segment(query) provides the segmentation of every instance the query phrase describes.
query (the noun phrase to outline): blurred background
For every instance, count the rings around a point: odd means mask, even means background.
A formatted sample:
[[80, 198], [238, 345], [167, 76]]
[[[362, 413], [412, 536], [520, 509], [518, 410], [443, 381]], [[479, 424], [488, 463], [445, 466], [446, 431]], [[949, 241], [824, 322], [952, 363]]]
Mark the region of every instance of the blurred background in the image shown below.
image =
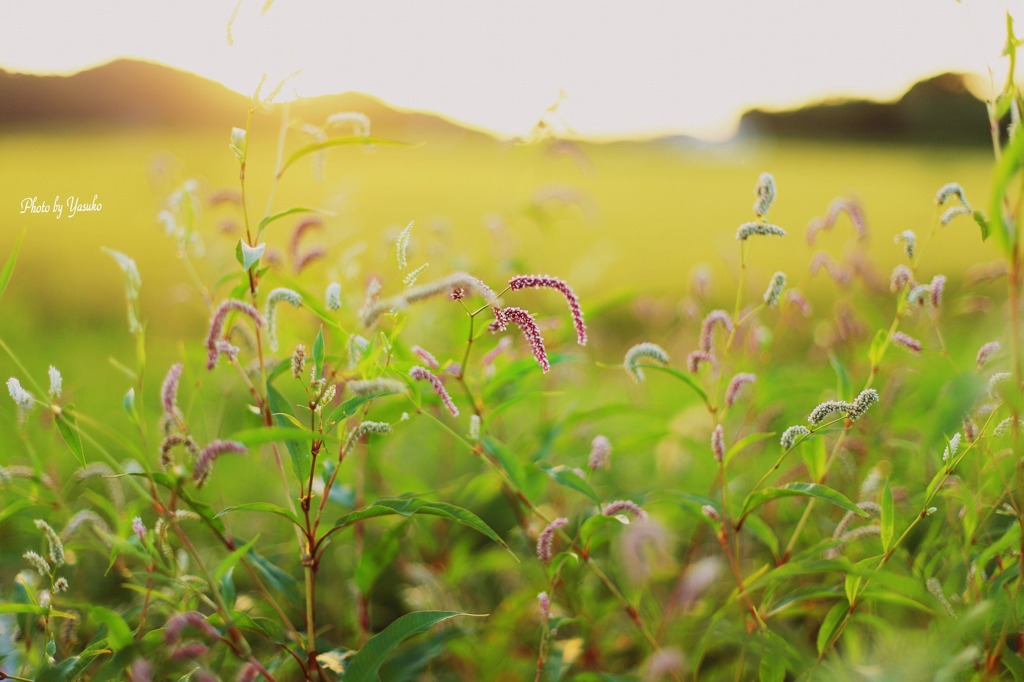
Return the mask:
[[[547, 272], [570, 280], [590, 311], [609, 311], [609, 330], [621, 337], [589, 349], [597, 361], [618, 362], [627, 341], [662, 335], [685, 319], [680, 306], [694, 279], [713, 282], [712, 296], [731, 298], [738, 270], [737, 225], [752, 219], [753, 188], [761, 171], [774, 173], [779, 195], [770, 219], [790, 232], [787, 240], [764, 240], [750, 264], [749, 293], [759, 296], [772, 272], [784, 269], [809, 298], [828, 296], [837, 285], [823, 267], [812, 273], [807, 266], [819, 251], [841, 267], [853, 232], [845, 218], [810, 246], [802, 235], [838, 196], [860, 202], [869, 231], [868, 251], [882, 280], [903, 254], [892, 238], [905, 229], [926, 233], [936, 221], [935, 190], [949, 181], [961, 182], [974, 204], [985, 205], [993, 151], [984, 102], [1002, 83], [1007, 3], [913, 1], [844, 3], [640, 2], [626, 12], [619, 3], [525, 2], [503, 8], [471, 2], [365, 3], [213, 1], [187, 0], [167, 6], [109, 1], [76, 4], [44, 2], [0, 8], [0, 259], [25, 235], [17, 270], [0, 305], [0, 334], [34, 374], [58, 364], [81, 403], [112, 403], [110, 381], [129, 384], [107, 357], [123, 362], [134, 350], [126, 328], [122, 274], [100, 247], [122, 251], [138, 263], [152, 367], [200, 352], [209, 311], [159, 216], [176, 190], [194, 180], [201, 251], [197, 273], [218, 298], [227, 293], [216, 281], [231, 265], [244, 220], [237, 209], [238, 163], [228, 147], [230, 128], [247, 126], [248, 96], [276, 94], [250, 120], [247, 202], [252, 220], [298, 204], [330, 214], [308, 243], [327, 253], [302, 274], [310, 292], [340, 280], [355, 307], [370, 277], [379, 277], [387, 294], [403, 287], [394, 262], [394, 238], [412, 220], [415, 263], [430, 263], [420, 282], [463, 268], [496, 285], [515, 271]], [[283, 123], [286, 152], [318, 139], [330, 114], [356, 111], [369, 118], [371, 134], [411, 145], [341, 148], [301, 161], [281, 180], [268, 204]], [[996, 258], [970, 218], [958, 218], [930, 248], [926, 277], [944, 271], [955, 285], [970, 266]], [[44, 204], [60, 197], [103, 206], [77, 215], [22, 212], [27, 199]], [[269, 252], [287, 269], [292, 223], [282, 221], [267, 232]], [[0, 375], [19, 373], [7, 356], [0, 356]]]

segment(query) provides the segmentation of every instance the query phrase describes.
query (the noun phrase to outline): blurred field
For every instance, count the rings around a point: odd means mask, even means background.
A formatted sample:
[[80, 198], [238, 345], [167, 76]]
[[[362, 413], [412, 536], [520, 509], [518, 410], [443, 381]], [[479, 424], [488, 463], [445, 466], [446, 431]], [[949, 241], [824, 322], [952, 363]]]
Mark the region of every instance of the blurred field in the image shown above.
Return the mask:
[[[762, 170], [774, 173], [780, 192], [771, 219], [792, 233], [786, 240], [764, 240], [750, 264], [750, 291], [758, 296], [773, 271], [782, 269], [811, 296], [821, 279], [809, 279], [804, 268], [812, 252], [801, 237], [810, 219], [823, 214], [834, 197], [856, 195], [863, 203], [872, 237], [871, 252], [880, 268], [893, 265], [900, 255], [892, 235], [909, 228], [924, 234], [935, 217], [933, 198], [937, 187], [956, 179], [978, 205], [988, 192], [989, 154], [971, 150], [764, 143], [703, 149], [636, 143], [579, 146], [557, 154], [547, 145], [478, 144], [467, 146], [440, 142], [404, 148], [342, 149], [328, 152], [324, 182], [318, 181], [308, 159], [289, 171], [278, 188], [274, 211], [301, 204], [335, 211], [326, 231], [313, 234], [306, 244], [327, 246], [330, 254], [303, 277], [311, 289], [342, 279], [354, 305], [369, 274], [379, 274], [387, 291], [400, 288], [392, 242], [400, 227], [415, 219], [412, 265], [430, 262], [421, 282], [463, 268], [495, 284], [515, 271], [544, 271], [567, 278], [592, 310], [625, 293], [661, 298], [663, 312], [686, 294], [693, 266], [708, 264], [726, 297], [733, 290], [738, 258], [735, 227], [751, 218], [752, 188]], [[0, 253], [5, 258], [22, 231], [27, 232], [16, 272], [2, 303], [1, 335], [36, 371], [57, 362], [99, 394], [118, 373], [99, 359], [130, 356], [120, 271], [99, 249], [104, 245], [135, 257], [142, 275], [142, 306], [155, 367], [165, 367], [184, 341], [199, 350], [205, 323], [204, 308], [155, 217], [167, 195], [187, 177], [199, 180], [202, 194], [238, 186], [237, 163], [227, 147], [227, 134], [133, 132], [24, 133], [0, 137], [0, 206], [4, 206]], [[993, 257], [970, 220], [962, 218], [939, 234], [927, 263], [955, 279], [961, 267]], [[239, 217], [222, 207], [204, 212], [199, 222], [211, 265], [204, 274], [211, 283], [222, 273], [240, 233], [221, 233], [219, 223]], [[250, 149], [249, 202], [254, 221], [263, 215], [275, 157], [272, 135], [253, 136]], [[103, 211], [63, 218], [19, 213], [22, 198], [77, 195], [87, 202], [96, 194]], [[838, 258], [851, 232], [843, 218], [833, 234], [824, 234], [817, 244]], [[294, 220], [276, 223], [269, 232], [270, 247], [285, 250]], [[596, 348], [598, 358], [615, 362], [620, 348]], [[7, 357], [0, 355], [0, 374], [13, 373]], [[95, 397], [88, 386], [80, 386], [85, 398]]]

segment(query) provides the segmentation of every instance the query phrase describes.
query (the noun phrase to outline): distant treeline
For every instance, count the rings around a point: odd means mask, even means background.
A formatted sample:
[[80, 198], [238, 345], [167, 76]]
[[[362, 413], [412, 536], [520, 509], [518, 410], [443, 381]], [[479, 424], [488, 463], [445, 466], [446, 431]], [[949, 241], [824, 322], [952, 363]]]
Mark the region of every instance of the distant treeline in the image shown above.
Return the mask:
[[969, 146], [992, 146], [985, 103], [971, 93], [963, 75], [948, 73], [915, 84], [897, 102], [883, 103], [865, 100], [856, 100], [822, 103], [784, 112], [748, 111], [741, 117], [740, 136], [755, 136], [923, 144], [935, 144]]

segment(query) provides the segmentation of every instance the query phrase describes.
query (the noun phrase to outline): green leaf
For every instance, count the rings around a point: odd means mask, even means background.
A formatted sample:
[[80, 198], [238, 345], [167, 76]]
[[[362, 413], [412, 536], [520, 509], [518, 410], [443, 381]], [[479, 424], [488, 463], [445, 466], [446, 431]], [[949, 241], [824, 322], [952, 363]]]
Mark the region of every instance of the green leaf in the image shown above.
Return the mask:
[[524, 489], [526, 484], [526, 474], [521, 464], [518, 460], [502, 443], [487, 436], [485, 436], [482, 441], [485, 451], [493, 457], [519, 489]]
[[[828, 454], [824, 438], [812, 438], [811, 447], [800, 447], [801, 456], [811, 477], [817, 480], [821, 480], [824, 477]], [[806, 442], [810, 437], [805, 437], [802, 442]]]
[[1024, 128], [1015, 125], [1014, 133], [1003, 150], [994, 170], [989, 207], [989, 232], [995, 236], [997, 244], [1005, 255], [1011, 255], [1016, 239], [1015, 226], [1007, 223], [1006, 209], [1004, 205], [1011, 182], [1020, 170], [1024, 156]]
[[505, 542], [483, 521], [467, 509], [451, 504], [439, 502], [427, 502], [415, 497], [379, 499], [369, 507], [352, 512], [344, 516], [335, 523], [334, 528], [342, 528], [362, 520], [375, 517], [395, 514], [407, 517], [418, 514], [438, 516], [450, 519], [475, 530], [511, 552]]
[[578, 475], [571, 469], [563, 464], [555, 467], [541, 467], [549, 476], [559, 484], [563, 486], [584, 494], [594, 502], [600, 509], [600, 502], [596, 494], [586, 480]]
[[55, 420], [62, 437], [69, 447], [82, 467], [86, 467], [86, 462], [81, 437], [75, 417], [73, 404], [64, 406], [56, 415]]
[[887, 479], [882, 494], [880, 518], [880, 535], [883, 552], [887, 552], [891, 549], [894, 533], [894, 504], [893, 495], [889, 481]]
[[840, 623], [849, 610], [848, 603], [844, 601], [840, 601], [833, 606], [826, 615], [818, 632], [817, 637], [817, 650], [820, 656], [838, 631]]
[[610, 525], [621, 526], [625, 524], [616, 516], [607, 516], [601, 513], [598, 513], [591, 516], [581, 524], [579, 532], [581, 544], [585, 547], [588, 547], [592, 539], [599, 530]]
[[400, 547], [400, 541], [407, 528], [407, 524], [403, 523], [390, 528], [381, 536], [369, 544], [359, 558], [354, 577], [357, 586], [361, 593], [368, 594], [385, 569], [392, 564]]
[[107, 640], [110, 647], [114, 652], [133, 643], [133, 633], [121, 615], [114, 611], [101, 606], [93, 606], [89, 611], [89, 616], [91, 620], [106, 626], [107, 632]]
[[984, 214], [977, 210], [972, 212], [972, 217], [980, 229], [982, 240], [985, 241], [989, 237], [990, 231], [987, 220], [985, 218]]
[[76, 615], [32, 604], [24, 603], [0, 603], [0, 614], [23, 614], [46, 615], [52, 617], [78, 619]]
[[873, 367], [878, 365], [882, 357], [888, 335], [888, 330], [878, 330], [872, 341], [869, 351], [869, 362]]
[[[308, 449], [304, 449], [300, 441], [286, 439], [285, 443], [290, 455], [294, 473], [300, 484], [306, 481], [311, 463]], [[290, 421], [295, 419], [288, 402], [284, 397], [272, 384], [268, 383], [267, 388], [268, 399], [275, 423], [281, 427], [285, 427]]]
[[263, 218], [259, 224], [258, 231], [261, 232], [271, 223], [291, 215], [302, 213], [319, 213], [317, 209], [302, 207], [294, 207]]
[[781, 487], [767, 488], [757, 491], [749, 495], [745, 501], [743, 509], [744, 514], [767, 502], [785, 497], [800, 496], [817, 498], [863, 517], [868, 517], [867, 513], [839, 492], [821, 484], [794, 482]]
[[323, 372], [325, 357], [325, 351], [322, 326], [321, 326], [316, 337], [313, 347], [313, 356], [316, 378], [318, 379], [323, 376]]
[[298, 517], [292, 512], [275, 504], [262, 502], [252, 502], [225, 508], [216, 514], [215, 518], [219, 518], [229, 513], [236, 511], [256, 511], [274, 514], [285, 518], [302, 529], [302, 524]]
[[2, 271], [0, 271], [0, 296], [1, 298], [6, 289], [12, 276], [16, 261], [27, 230], [23, 230], [9, 256]]
[[249, 559], [265, 580], [278, 591], [285, 595], [292, 603], [297, 605], [301, 603], [302, 597], [300, 586], [297, 580], [289, 574], [254, 550], [251, 549]]
[[851, 384], [848, 372], [843, 362], [834, 354], [830, 352], [829, 361], [837, 378], [837, 395], [842, 397], [851, 396]]
[[278, 172], [276, 177], [280, 178], [289, 167], [303, 157], [327, 148], [338, 146], [361, 145], [384, 145], [409, 146], [408, 143], [382, 138], [367, 136], [351, 136], [349, 137], [337, 137], [305, 146], [292, 153]]
[[220, 581], [220, 590], [223, 601], [227, 607], [233, 609], [237, 598], [237, 591], [233, 579], [234, 566], [224, 574]]
[[645, 369], [651, 369], [669, 374], [682, 382], [692, 390], [706, 403], [708, 403], [708, 397], [706, 392], [697, 382], [694, 378], [689, 375], [674, 368], [650, 364], [639, 364], [638, 367]]
[[438, 623], [460, 616], [473, 616], [473, 614], [445, 611], [421, 611], [404, 615], [395, 620], [382, 631], [371, 638], [348, 663], [342, 678], [343, 682], [377, 682], [379, 669], [391, 651], [408, 638], [416, 634], [425, 632]]
[[344, 402], [332, 411], [327, 420], [327, 424], [335, 424], [354, 415], [360, 406], [369, 401], [386, 394], [372, 394], [370, 395], [354, 397]]
[[726, 453], [724, 460], [725, 464], [729, 463], [733, 457], [737, 455], [749, 446], [772, 437], [776, 435], [776, 432], [759, 432], [750, 434], [736, 442]]
[[755, 514], [750, 514], [745, 518], [743, 527], [753, 535], [772, 552], [773, 557], [779, 557], [779, 541], [775, 533], [768, 524]]
[[223, 577], [249, 552], [260, 536], [258, 535], [242, 546], [237, 548], [221, 561], [213, 575], [214, 582], [220, 582]]
[[290, 427], [259, 427], [236, 432], [228, 438], [242, 444], [249, 448], [271, 442], [298, 441], [305, 443], [311, 442], [317, 435], [306, 429]]

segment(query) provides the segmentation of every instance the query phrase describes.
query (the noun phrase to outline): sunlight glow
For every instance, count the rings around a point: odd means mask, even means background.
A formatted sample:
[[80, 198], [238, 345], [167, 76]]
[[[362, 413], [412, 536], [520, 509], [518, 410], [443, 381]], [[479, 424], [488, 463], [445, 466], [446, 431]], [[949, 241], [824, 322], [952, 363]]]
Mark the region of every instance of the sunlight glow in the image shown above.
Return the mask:
[[559, 112], [569, 128], [588, 137], [683, 133], [715, 138], [729, 135], [741, 111], [754, 105], [779, 109], [826, 97], [897, 98], [913, 81], [950, 70], [985, 74], [1000, 67], [999, 51], [1005, 40], [1005, 12], [1008, 7], [1023, 15], [1021, 2], [956, 2], [952, 0], [866, 0], [856, 3], [791, 0], [776, 3], [657, 1], [630, 3], [526, 0], [513, 4], [482, 3], [475, 0], [353, 3], [279, 0], [262, 16], [263, 0], [243, 0], [231, 32], [235, 44], [228, 45], [228, 22], [237, 0], [183, 0], [173, 3], [127, 3], [114, 0], [74, 3], [47, 0], [31, 3], [8, 3], [0, 12], [0, 69], [36, 73], [69, 73], [119, 57], [145, 58], [202, 74], [249, 95], [265, 72], [271, 85], [298, 71], [283, 92], [284, 96], [308, 96], [354, 90], [377, 96], [397, 106], [436, 111], [461, 121], [509, 135], [525, 135], [562, 90], [567, 95]]

